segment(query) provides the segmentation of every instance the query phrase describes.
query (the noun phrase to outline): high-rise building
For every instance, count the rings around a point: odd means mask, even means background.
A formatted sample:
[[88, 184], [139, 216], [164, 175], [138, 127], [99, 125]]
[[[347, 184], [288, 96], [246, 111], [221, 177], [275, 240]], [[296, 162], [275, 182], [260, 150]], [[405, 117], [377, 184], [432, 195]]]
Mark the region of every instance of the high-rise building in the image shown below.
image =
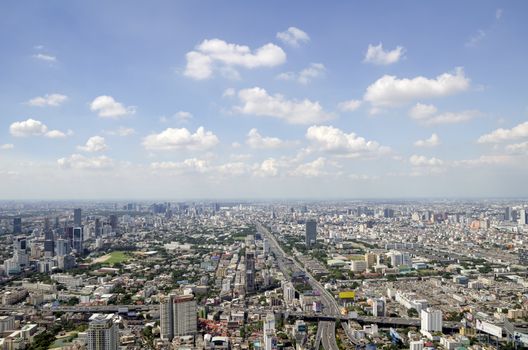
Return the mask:
[[173, 338], [177, 336], [192, 335], [197, 332], [197, 311], [196, 302], [192, 295], [180, 295], [170, 294], [160, 299], [160, 333], [161, 339], [172, 341]]
[[245, 259], [246, 267], [246, 292], [254, 292], [255, 290], [255, 253], [251, 251], [247, 251], [249, 252], [246, 252], [246, 261]]
[[317, 235], [317, 222], [314, 220], [307, 220], [305, 226], [306, 224], [305, 231], [305, 236], [306, 246], [309, 247], [316, 243]]
[[375, 253], [366, 253], [365, 256], [365, 260], [368, 269], [372, 268], [376, 265], [377, 257]]
[[54, 235], [52, 230], [48, 228], [47, 231], [45, 228], [45, 232], [44, 234], [45, 238], [44, 243], [44, 250], [45, 256], [50, 257], [54, 255], [55, 250], [55, 246]]
[[528, 249], [521, 249], [518, 251], [519, 263], [522, 265], [528, 266]]
[[80, 208], [76, 208], [75, 210], [74, 208], [74, 223], [73, 221], [74, 227], [78, 227], [82, 226], [82, 219], [81, 210]]
[[95, 219], [94, 232], [95, 237], [100, 237], [102, 235], [101, 224], [100, 219], [98, 218]]
[[272, 313], [268, 313], [264, 321], [263, 328], [264, 346], [264, 350], [273, 350], [277, 349], [277, 341], [275, 325], [275, 315]]
[[117, 230], [118, 222], [117, 215], [113, 214], [109, 216], [109, 222], [113, 232], [116, 232]]
[[382, 299], [376, 299], [373, 301], [372, 308], [372, 312], [373, 316], [378, 317], [384, 317], [385, 315], [385, 301]]
[[519, 212], [519, 224], [523, 225], [528, 224], [527, 218], [528, 219], [527, 213], [525, 209], [520, 209]]
[[83, 243], [84, 239], [83, 232], [83, 228], [81, 227], [74, 227], [73, 229], [73, 233], [72, 248], [79, 254], [83, 254]]
[[88, 350], [117, 350], [119, 347], [119, 339], [117, 327], [113, 321], [114, 314], [99, 314], [95, 313], [90, 318], [89, 327], [87, 331]]
[[510, 207], [506, 207], [504, 210], [504, 220], [507, 221], [511, 221], [513, 217], [512, 216], [512, 208]]
[[70, 252], [70, 244], [67, 239], [60, 238], [56, 240], [56, 245], [55, 247], [56, 255], [60, 257], [61, 256], [65, 256], [69, 254]]
[[421, 311], [421, 330], [432, 333], [437, 332], [441, 332], [443, 326], [442, 315], [442, 311], [429, 308], [426, 309]]
[[20, 217], [17, 217], [13, 219], [13, 232], [14, 234], [18, 234], [22, 233], [22, 221]]

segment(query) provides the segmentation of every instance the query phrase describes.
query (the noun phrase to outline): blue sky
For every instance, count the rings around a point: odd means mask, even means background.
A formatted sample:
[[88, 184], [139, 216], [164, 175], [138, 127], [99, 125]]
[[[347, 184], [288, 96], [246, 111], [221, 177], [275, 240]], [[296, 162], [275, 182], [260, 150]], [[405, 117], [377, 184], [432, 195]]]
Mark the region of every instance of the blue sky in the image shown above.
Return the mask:
[[0, 191], [3, 198], [298, 198], [526, 196], [528, 191], [522, 186], [528, 170], [528, 101], [526, 92], [528, 46], [527, 3], [520, 1], [423, 2], [419, 1], [334, 2], [284, 1], [249, 2], [161, 1], [156, 3], [129, 1], [103, 2], [31, 1], [0, 4]]

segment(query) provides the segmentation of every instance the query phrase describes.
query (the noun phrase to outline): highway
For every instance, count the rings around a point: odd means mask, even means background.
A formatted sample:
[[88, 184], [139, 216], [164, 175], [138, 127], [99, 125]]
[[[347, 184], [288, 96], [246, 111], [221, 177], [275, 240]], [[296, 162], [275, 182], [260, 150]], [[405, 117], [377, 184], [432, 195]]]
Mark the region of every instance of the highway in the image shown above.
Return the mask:
[[[298, 270], [303, 271], [308, 278], [308, 281], [312, 288], [320, 293], [322, 303], [324, 307], [323, 311], [328, 314], [335, 315], [339, 314], [339, 308], [334, 298], [318, 281], [295, 260], [291, 259], [292, 262]], [[321, 330], [320, 335], [323, 346], [325, 350], [339, 350], [336, 342], [335, 327], [335, 321], [319, 321], [318, 326]], [[259, 223], [256, 223], [257, 231], [266, 237], [270, 242], [270, 247], [275, 254], [285, 260], [288, 256], [284, 250], [283, 250], [273, 234], [269, 230]], [[284, 266], [279, 263], [279, 267]]]

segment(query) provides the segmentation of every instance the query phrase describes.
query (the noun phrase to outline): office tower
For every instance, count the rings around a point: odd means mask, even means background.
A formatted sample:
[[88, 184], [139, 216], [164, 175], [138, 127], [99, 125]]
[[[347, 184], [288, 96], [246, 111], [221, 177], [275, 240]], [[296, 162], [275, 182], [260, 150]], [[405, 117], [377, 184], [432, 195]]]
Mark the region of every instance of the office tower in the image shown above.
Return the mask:
[[317, 222], [314, 220], [310, 220], [306, 221], [305, 235], [306, 245], [307, 247], [311, 247], [316, 242], [317, 234]]
[[519, 263], [520, 264], [526, 266], [528, 265], [528, 249], [521, 249], [518, 251]]
[[510, 207], [506, 207], [504, 210], [504, 220], [507, 221], [511, 221], [513, 217], [512, 216], [512, 208]]
[[82, 254], [83, 252], [83, 243], [84, 239], [83, 232], [83, 228], [81, 227], [74, 227], [73, 230], [73, 234], [72, 247], [78, 254]]
[[88, 350], [117, 350], [119, 347], [119, 339], [117, 326], [116, 326], [113, 321], [114, 314], [99, 314], [95, 313], [90, 318], [89, 327], [87, 331]]
[[191, 335], [197, 333], [197, 313], [196, 302], [192, 295], [180, 295], [170, 294], [160, 299], [160, 333], [161, 339], [172, 341], [173, 338], [177, 336]]
[[112, 229], [113, 232], [116, 232], [117, 230], [118, 222], [117, 215], [113, 214], [109, 216], [109, 219], [110, 225]]
[[525, 209], [520, 209], [519, 212], [519, 224], [524, 225], [524, 224], [528, 224], [527, 218], [527, 214]]
[[275, 317], [273, 313], [268, 313], [264, 321], [263, 328], [264, 346], [264, 350], [272, 350], [277, 349], [277, 342], [275, 324]]
[[59, 217], [55, 217], [55, 220], [54, 229], [59, 229], [60, 225], [60, 221]]
[[78, 227], [82, 226], [82, 221], [81, 210], [80, 208], [76, 208], [75, 210], [74, 208], [74, 221], [73, 223], [74, 227]]
[[282, 288], [283, 286], [283, 296], [285, 304], [290, 305], [292, 305], [291, 304], [295, 298], [295, 289], [292, 282], [284, 282]]
[[44, 220], [44, 233], [48, 231], [49, 229], [50, 231], [50, 221], [48, 217], [47, 216]]
[[16, 234], [21, 234], [22, 232], [22, 223], [21, 218], [18, 217], [13, 219], [13, 233]]
[[54, 255], [55, 247], [54, 235], [52, 229], [47, 229], [49, 230], [45, 230], [44, 252], [46, 257], [51, 257]]
[[246, 262], [245, 260], [246, 266], [246, 292], [254, 292], [255, 290], [255, 253], [251, 251], [247, 252], [246, 253]]
[[393, 218], [394, 216], [394, 210], [389, 208], [385, 208], [383, 212], [384, 218]]
[[427, 308], [426, 310], [421, 310], [421, 330], [432, 333], [437, 332], [442, 332], [443, 323], [442, 320], [442, 311], [438, 310], [435, 310], [431, 308]]
[[263, 254], [265, 255], [269, 254], [270, 250], [270, 244], [268, 240], [269, 239], [264, 238], [263, 241]]
[[385, 301], [382, 299], [376, 299], [373, 301], [372, 308], [372, 312], [373, 316], [378, 317], [384, 317], [385, 315]]
[[69, 254], [70, 252], [70, 244], [66, 239], [60, 238], [56, 240], [56, 248], [55, 246], [56, 251], [56, 255], [60, 257], [61, 256], [65, 256]]
[[94, 233], [95, 237], [100, 237], [102, 235], [101, 228], [101, 223], [99, 218], [96, 218], [95, 221], [95, 226]]

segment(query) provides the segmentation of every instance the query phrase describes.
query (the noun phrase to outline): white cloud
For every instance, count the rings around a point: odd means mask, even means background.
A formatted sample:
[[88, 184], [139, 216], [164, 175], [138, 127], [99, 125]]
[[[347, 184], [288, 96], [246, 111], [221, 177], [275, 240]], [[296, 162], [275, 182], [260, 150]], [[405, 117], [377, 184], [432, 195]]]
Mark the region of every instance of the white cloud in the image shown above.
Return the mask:
[[227, 88], [223, 93], [222, 97], [232, 97], [236, 95], [236, 90], [233, 88]]
[[288, 100], [281, 94], [269, 95], [266, 90], [258, 87], [253, 88], [240, 90], [238, 96], [243, 105], [234, 107], [234, 111], [242, 114], [273, 117], [281, 119], [291, 124], [304, 124], [319, 123], [333, 118], [332, 114], [325, 112], [319, 102], [313, 102], [307, 99], [301, 100]]
[[28, 101], [28, 104], [32, 106], [40, 106], [38, 107], [46, 106], [50, 106], [54, 107], [59, 106], [63, 103], [68, 99], [66, 95], [64, 95], [55, 93], [53, 94], [47, 94], [43, 96], [39, 96], [32, 99]]
[[409, 162], [414, 166], [432, 166], [434, 167], [443, 165], [444, 163], [443, 161], [439, 159], [434, 157], [430, 158], [423, 156], [416, 155], [412, 155], [409, 159]]
[[119, 136], [123, 137], [128, 136], [135, 134], [135, 130], [132, 128], [122, 126], [120, 127], [119, 127], [115, 130], [105, 131], [106, 134], [114, 136]]
[[3, 144], [1, 145], [0, 146], [0, 150], [10, 150], [14, 148], [14, 145], [12, 144]]
[[313, 161], [298, 165], [290, 174], [295, 176], [312, 177], [317, 177], [326, 175], [328, 173], [324, 169], [327, 163], [326, 159], [324, 157], [320, 157]]
[[500, 8], [496, 10], [495, 14], [495, 18], [498, 20], [500, 20], [502, 17], [503, 13], [503, 9]]
[[499, 128], [488, 134], [482, 135], [478, 140], [479, 143], [497, 143], [505, 141], [509, 141], [518, 139], [528, 137], [528, 120], [510, 129]]
[[231, 163], [226, 163], [218, 166], [216, 169], [221, 175], [232, 176], [238, 176], [246, 174], [250, 170], [248, 165], [242, 162], [229, 162]]
[[213, 75], [214, 70], [219, 64], [221, 70], [227, 71], [227, 75], [232, 76], [238, 76], [238, 72], [233, 69], [238, 66], [249, 69], [261, 67], [273, 67], [281, 64], [286, 61], [286, 54], [281, 48], [271, 43], [266, 44], [253, 51], [247, 46], [228, 43], [219, 39], [212, 39], [210, 40], [205, 40], [195, 48], [195, 51], [188, 52], [186, 55], [187, 63], [184, 75], [197, 80], [201, 80], [209, 78]]
[[468, 47], [474, 47], [478, 45], [487, 35], [486, 31], [482, 30], [478, 30], [476, 34], [472, 35], [466, 43], [465, 45]]
[[175, 150], [189, 150], [191, 151], [208, 149], [216, 145], [219, 141], [216, 135], [209, 131], [205, 131], [203, 127], [199, 127], [195, 133], [191, 133], [187, 128], [168, 128], [158, 134], [152, 134], [145, 137], [142, 144], [148, 150], [160, 151]]
[[278, 175], [278, 162], [276, 159], [270, 158], [265, 160], [261, 163], [254, 166], [253, 171], [254, 175], [264, 177], [273, 177]]
[[326, 70], [325, 66], [320, 63], [311, 63], [310, 66], [302, 70], [298, 73], [292, 72], [287, 72], [279, 74], [276, 78], [280, 80], [292, 81], [296, 81], [304, 85], [310, 83], [312, 79], [317, 78], [323, 76]]
[[53, 63], [57, 61], [57, 58], [54, 56], [47, 54], [40, 53], [33, 55], [33, 57], [39, 60], [47, 62]]
[[445, 73], [440, 75], [433, 79], [420, 76], [410, 79], [400, 79], [395, 76], [385, 75], [377, 80], [367, 88], [364, 96], [364, 100], [370, 102], [373, 106], [382, 107], [399, 106], [413, 101], [419, 99], [424, 99], [447, 96], [467, 90], [470, 85], [470, 80], [464, 76], [464, 72], [462, 68], [457, 68], [454, 73]]
[[348, 134], [339, 129], [332, 126], [310, 126], [306, 133], [306, 137], [312, 144], [314, 150], [327, 152], [332, 154], [355, 158], [360, 157], [373, 157], [389, 153], [390, 149], [388, 147], [380, 146], [376, 141], [368, 141], [362, 137], [357, 136], [354, 132]]
[[365, 54], [364, 62], [379, 65], [389, 65], [397, 62], [403, 57], [405, 50], [402, 46], [398, 46], [394, 49], [386, 52], [383, 48], [382, 43], [380, 43], [376, 46], [369, 44], [366, 55]]
[[58, 165], [63, 168], [82, 169], [90, 169], [94, 170], [99, 169], [108, 169], [114, 167], [114, 161], [110, 158], [106, 156], [89, 157], [79, 154], [74, 154], [68, 157], [61, 158], [57, 160]]
[[294, 27], [289, 27], [286, 31], [277, 33], [277, 38], [285, 43], [290, 45], [294, 47], [298, 47], [303, 43], [307, 43], [310, 39], [307, 33], [298, 28]]
[[249, 132], [247, 136], [246, 143], [249, 147], [256, 149], [268, 149], [277, 148], [283, 145], [285, 143], [278, 138], [274, 137], [264, 137], [260, 134], [256, 128], [252, 128]]
[[434, 133], [427, 139], [421, 140], [417, 140], [414, 144], [415, 146], [420, 147], [434, 147], [440, 144], [440, 140], [437, 134], [435, 133]]
[[164, 161], [166, 162], [157, 162], [151, 163], [151, 168], [157, 170], [170, 170], [175, 171], [179, 173], [192, 172], [200, 173], [204, 173], [210, 170], [209, 161], [195, 158], [191, 158], [180, 162]]
[[103, 137], [99, 136], [94, 136], [89, 138], [84, 146], [78, 146], [77, 149], [78, 149], [85, 152], [99, 152], [107, 150], [107, 146]]
[[512, 163], [516, 161], [514, 157], [510, 155], [483, 155], [479, 157], [480, 158], [455, 161], [453, 164], [455, 166], [462, 166], [471, 167], [491, 165], [502, 165]]
[[39, 121], [30, 118], [24, 121], [15, 122], [10, 125], [10, 135], [17, 137], [42, 136], [53, 138], [62, 138], [73, 133], [69, 130], [67, 134], [61, 131], [57, 130], [49, 130], [47, 126]]
[[434, 105], [430, 105], [418, 103], [414, 106], [413, 106], [409, 112], [409, 115], [414, 119], [424, 124], [428, 125], [451, 124], [456, 124], [466, 122], [471, 120], [481, 114], [477, 110], [469, 110], [457, 112], [451, 112], [437, 113], [438, 111]]
[[356, 110], [362, 105], [362, 101], [360, 100], [347, 100], [349, 101], [344, 101], [339, 103], [338, 106], [339, 109], [344, 112], [351, 112]]
[[505, 148], [509, 153], [518, 154], [528, 154], [528, 141], [527, 141], [519, 143], [507, 145]]
[[90, 107], [91, 111], [97, 112], [100, 117], [109, 118], [117, 118], [125, 116], [125, 115], [134, 114], [136, 110], [136, 108], [132, 106], [126, 107], [121, 103], [116, 101], [112, 96], [102, 95], [97, 97], [91, 102]]

